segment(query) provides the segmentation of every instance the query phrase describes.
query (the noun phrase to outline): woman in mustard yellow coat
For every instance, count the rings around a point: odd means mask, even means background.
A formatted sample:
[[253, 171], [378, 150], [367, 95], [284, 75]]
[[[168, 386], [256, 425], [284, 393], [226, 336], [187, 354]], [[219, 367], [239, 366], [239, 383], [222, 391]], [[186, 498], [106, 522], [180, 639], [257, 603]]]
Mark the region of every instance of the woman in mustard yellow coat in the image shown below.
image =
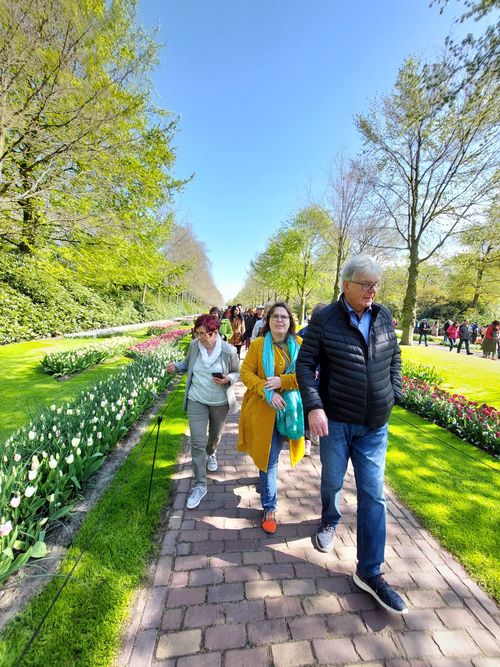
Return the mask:
[[240, 378], [247, 388], [243, 401], [239, 425], [238, 450], [250, 455], [259, 470], [261, 499], [263, 510], [262, 527], [266, 533], [275, 533], [277, 528], [275, 513], [277, 502], [277, 469], [279, 457], [285, 439], [289, 439], [291, 464], [295, 465], [304, 455], [304, 429], [302, 405], [295, 374], [295, 362], [301, 341], [295, 334], [295, 323], [288, 305], [283, 302], [276, 302], [269, 308], [260, 335], [252, 342], [241, 367]]

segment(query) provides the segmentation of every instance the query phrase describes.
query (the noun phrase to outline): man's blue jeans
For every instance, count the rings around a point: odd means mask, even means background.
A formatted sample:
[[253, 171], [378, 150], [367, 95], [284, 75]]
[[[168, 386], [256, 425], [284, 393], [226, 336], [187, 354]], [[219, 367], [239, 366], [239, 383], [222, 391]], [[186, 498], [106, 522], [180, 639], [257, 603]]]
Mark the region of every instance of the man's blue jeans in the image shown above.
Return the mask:
[[267, 472], [259, 471], [260, 483], [260, 489], [261, 501], [264, 511], [268, 511], [275, 510], [277, 505], [277, 473], [279, 457], [284, 443], [284, 438], [274, 427], [273, 431], [269, 456]]
[[351, 458], [355, 475], [357, 491], [357, 573], [362, 577], [369, 577], [380, 573], [380, 567], [383, 562], [386, 536], [386, 506], [383, 490], [385, 460], [388, 438], [388, 424], [376, 429], [353, 423], [346, 423], [329, 420], [329, 435], [320, 439], [320, 455], [322, 466], [321, 481], [322, 523], [337, 526], [341, 517], [341, 491], [349, 458]]

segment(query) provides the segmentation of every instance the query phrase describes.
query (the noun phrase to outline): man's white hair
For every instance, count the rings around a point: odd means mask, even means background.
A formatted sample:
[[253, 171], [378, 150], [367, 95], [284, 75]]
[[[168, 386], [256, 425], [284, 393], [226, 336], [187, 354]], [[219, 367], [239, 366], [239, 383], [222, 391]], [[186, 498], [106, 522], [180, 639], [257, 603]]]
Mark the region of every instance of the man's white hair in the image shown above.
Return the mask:
[[353, 280], [360, 274], [379, 279], [383, 270], [379, 263], [375, 259], [370, 256], [361, 254], [353, 257], [349, 260], [347, 262], [343, 267], [341, 275], [342, 282]]

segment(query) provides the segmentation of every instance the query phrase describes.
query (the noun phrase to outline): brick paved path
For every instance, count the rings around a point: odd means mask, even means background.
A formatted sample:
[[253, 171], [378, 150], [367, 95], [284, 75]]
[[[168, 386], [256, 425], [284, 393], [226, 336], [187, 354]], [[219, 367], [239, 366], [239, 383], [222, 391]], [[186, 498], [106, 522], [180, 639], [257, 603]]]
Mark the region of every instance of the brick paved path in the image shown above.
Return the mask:
[[[500, 667], [499, 610], [456, 561], [438, 544], [391, 492], [387, 492], [388, 518], [385, 572], [390, 583], [401, 588], [409, 604], [409, 613], [402, 618], [379, 609], [367, 593], [358, 592], [351, 579], [355, 564], [355, 491], [351, 471], [345, 487], [343, 521], [336, 533], [334, 550], [328, 555], [315, 550], [311, 539], [318, 523], [320, 462], [317, 448], [291, 471], [287, 451], [280, 459], [278, 534], [269, 537], [261, 530], [256, 468], [250, 458], [235, 450], [239, 414], [228, 418], [218, 455], [219, 471], [209, 474], [208, 494], [196, 510], [184, 509], [191, 483], [190, 455], [186, 449], [178, 465], [177, 488], [159, 558], [151, 567], [148, 586], [138, 596], [117, 662], [119, 666], [232, 667], [288, 666], [327, 664], [334, 665], [478, 667]], [[243, 393], [243, 385], [238, 385], [240, 398]]]

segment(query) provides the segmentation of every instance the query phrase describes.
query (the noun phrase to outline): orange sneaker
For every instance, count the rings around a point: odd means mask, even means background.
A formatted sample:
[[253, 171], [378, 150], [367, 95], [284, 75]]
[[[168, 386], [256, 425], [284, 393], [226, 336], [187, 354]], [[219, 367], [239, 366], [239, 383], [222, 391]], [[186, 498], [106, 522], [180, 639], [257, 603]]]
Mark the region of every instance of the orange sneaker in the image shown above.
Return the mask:
[[275, 517], [275, 510], [264, 511], [262, 522], [262, 528], [266, 533], [270, 534], [274, 534], [277, 529], [277, 523]]

